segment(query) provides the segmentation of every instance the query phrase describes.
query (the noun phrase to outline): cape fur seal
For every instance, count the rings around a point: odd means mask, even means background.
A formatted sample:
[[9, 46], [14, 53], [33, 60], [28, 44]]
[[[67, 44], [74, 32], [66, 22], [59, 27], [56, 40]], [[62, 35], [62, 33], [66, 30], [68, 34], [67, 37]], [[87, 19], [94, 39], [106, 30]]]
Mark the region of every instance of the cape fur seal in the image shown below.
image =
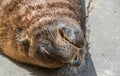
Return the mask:
[[0, 51], [9, 57], [16, 60], [21, 62], [40, 66], [48, 68], [59, 68], [65, 65], [66, 64], [79, 65], [82, 60], [83, 60], [83, 55], [84, 53], [82, 49], [85, 45], [85, 37], [82, 28], [83, 28], [82, 19], [81, 9], [80, 0], [0, 0], [0, 47]]

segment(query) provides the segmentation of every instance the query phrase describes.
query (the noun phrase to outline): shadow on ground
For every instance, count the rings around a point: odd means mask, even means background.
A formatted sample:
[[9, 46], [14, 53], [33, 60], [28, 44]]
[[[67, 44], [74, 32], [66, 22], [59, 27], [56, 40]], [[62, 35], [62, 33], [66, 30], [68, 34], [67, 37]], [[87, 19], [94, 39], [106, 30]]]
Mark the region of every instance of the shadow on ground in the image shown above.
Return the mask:
[[[58, 69], [52, 70], [39, 67], [29, 65], [25, 64], [22, 64], [12, 60], [12, 62], [16, 64], [18, 66], [30, 72], [30, 76], [97, 76], [94, 65], [92, 61], [91, 56], [89, 53], [87, 58], [88, 60], [86, 68], [85, 67], [84, 71], [80, 71], [80, 72], [77, 71], [79, 69], [76, 67], [72, 68], [68, 67], [70, 66], [68, 65], [65, 67], [61, 69]], [[63, 70], [64, 68], [64, 72]], [[78, 69], [76, 70], [74, 69]], [[80, 70], [80, 67], [79, 68]]]

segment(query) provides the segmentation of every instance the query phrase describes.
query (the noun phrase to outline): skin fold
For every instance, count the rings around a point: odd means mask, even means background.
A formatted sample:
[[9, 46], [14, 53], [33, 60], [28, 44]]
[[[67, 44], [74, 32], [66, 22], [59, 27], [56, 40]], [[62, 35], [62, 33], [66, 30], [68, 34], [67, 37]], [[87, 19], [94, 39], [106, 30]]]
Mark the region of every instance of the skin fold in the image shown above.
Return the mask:
[[83, 25], [82, 22], [81, 5], [80, 0], [0, 0], [0, 46], [1, 52], [11, 58], [23, 63], [26, 63], [43, 67], [50, 68], [59, 68], [67, 64], [76, 65], [80, 65], [80, 63], [83, 59], [83, 55], [84, 53], [83, 49], [85, 44], [85, 38], [82, 29]]

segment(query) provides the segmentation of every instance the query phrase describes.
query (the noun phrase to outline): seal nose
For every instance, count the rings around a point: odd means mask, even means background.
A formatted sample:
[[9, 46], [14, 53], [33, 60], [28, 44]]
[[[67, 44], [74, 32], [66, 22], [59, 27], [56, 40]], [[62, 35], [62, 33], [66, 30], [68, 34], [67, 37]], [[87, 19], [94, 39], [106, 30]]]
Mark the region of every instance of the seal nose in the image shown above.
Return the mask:
[[80, 48], [84, 45], [84, 36], [82, 30], [79, 28], [77, 28], [73, 26], [65, 26], [67, 27], [62, 27], [61, 31], [61, 35], [68, 41], [74, 45]]

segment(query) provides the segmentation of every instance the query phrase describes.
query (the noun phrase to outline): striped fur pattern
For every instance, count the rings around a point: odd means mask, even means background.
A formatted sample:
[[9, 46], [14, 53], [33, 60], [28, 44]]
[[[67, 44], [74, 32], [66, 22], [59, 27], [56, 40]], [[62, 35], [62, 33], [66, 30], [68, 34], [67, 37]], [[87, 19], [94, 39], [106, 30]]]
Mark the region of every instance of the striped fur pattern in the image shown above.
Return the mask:
[[[81, 2], [78, 0], [0, 0], [0, 46], [1, 52], [2, 52], [6, 55], [18, 61], [25, 63], [27, 63], [44, 67], [49, 68], [58, 68], [63, 66], [68, 63], [72, 63], [76, 56], [78, 56], [80, 60], [81, 61], [82, 61], [84, 52], [82, 49], [84, 46], [84, 36], [81, 28], [83, 27], [82, 21], [81, 6]], [[72, 35], [69, 39], [69, 34], [64, 35], [65, 31], [61, 32], [61, 27], [65, 27], [63, 26], [70, 28], [68, 27], [77, 29], [81, 33], [76, 33], [76, 36]], [[78, 41], [74, 41], [75, 37], [80, 39]], [[53, 48], [50, 47], [55, 47]]]

